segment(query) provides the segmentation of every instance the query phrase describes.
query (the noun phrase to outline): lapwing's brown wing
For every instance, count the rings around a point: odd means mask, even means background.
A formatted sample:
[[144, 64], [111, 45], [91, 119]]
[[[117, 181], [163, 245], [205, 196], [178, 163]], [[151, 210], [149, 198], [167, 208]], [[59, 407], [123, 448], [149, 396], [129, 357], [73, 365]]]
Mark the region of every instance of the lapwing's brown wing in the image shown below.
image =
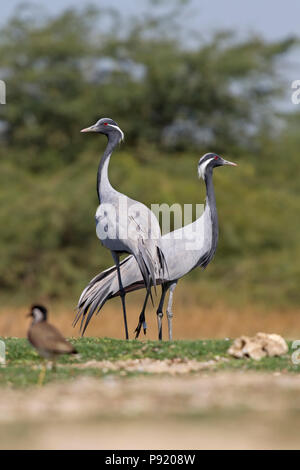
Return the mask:
[[46, 322], [40, 322], [32, 325], [28, 332], [28, 338], [31, 344], [39, 350], [46, 350], [50, 353], [59, 354], [71, 354], [77, 352], [73, 346], [73, 345], [69, 343], [55, 327], [50, 324]]

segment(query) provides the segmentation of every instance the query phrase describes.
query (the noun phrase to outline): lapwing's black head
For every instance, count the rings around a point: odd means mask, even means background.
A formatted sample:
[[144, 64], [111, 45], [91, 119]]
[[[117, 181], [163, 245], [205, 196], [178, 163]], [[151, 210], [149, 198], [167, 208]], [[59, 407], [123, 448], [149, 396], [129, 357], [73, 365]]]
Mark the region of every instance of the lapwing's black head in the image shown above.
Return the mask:
[[208, 153], [206, 154], [200, 158], [198, 165], [198, 174], [201, 178], [205, 179], [208, 173], [214, 168], [220, 166], [226, 165], [237, 166], [237, 164], [226, 160], [224, 159], [220, 156], [214, 153]]
[[116, 122], [109, 118], [101, 118], [93, 125], [87, 128], [82, 129], [81, 132], [85, 133], [90, 132], [103, 134], [107, 136], [108, 138], [113, 135], [116, 135], [119, 139], [121, 142], [124, 138], [124, 134]]
[[33, 323], [37, 323], [42, 322], [47, 320], [47, 310], [44, 306], [40, 305], [33, 305], [31, 308], [31, 310], [28, 315], [33, 317]]

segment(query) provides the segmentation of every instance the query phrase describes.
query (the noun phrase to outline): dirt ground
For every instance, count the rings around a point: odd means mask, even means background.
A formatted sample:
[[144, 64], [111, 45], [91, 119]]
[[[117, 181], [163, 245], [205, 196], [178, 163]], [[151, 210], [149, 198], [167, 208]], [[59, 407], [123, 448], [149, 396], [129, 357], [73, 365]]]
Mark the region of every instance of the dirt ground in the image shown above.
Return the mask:
[[[298, 449], [300, 445], [300, 375], [284, 373], [262, 373], [246, 371], [230, 372], [213, 372], [208, 363], [194, 361], [173, 363], [143, 359], [144, 363], [117, 361], [110, 363], [92, 361], [71, 366], [85, 368], [106, 369], [113, 371], [103, 378], [84, 377], [73, 379], [67, 383], [53, 383], [40, 388], [36, 386], [26, 389], [2, 388], [0, 404], [0, 449]], [[218, 305], [208, 308], [187, 305], [179, 299], [174, 310], [174, 339], [215, 338], [236, 337], [242, 334], [251, 336], [258, 331], [280, 334], [287, 338], [300, 338], [299, 312], [290, 310], [286, 312], [230, 309]], [[123, 320], [118, 298], [106, 305], [101, 315], [93, 319], [87, 331], [87, 336], [123, 338]], [[29, 308], [4, 309], [0, 311], [0, 335], [23, 337], [27, 335], [28, 321], [25, 316]], [[72, 308], [50, 306], [50, 321], [67, 336], [78, 336], [78, 330], [71, 327], [74, 314]], [[139, 312], [137, 302], [129, 305], [129, 331], [132, 339]], [[152, 308], [147, 315], [148, 329], [147, 339], [156, 339], [156, 316]], [[142, 375], [133, 378], [122, 377], [122, 367], [133, 373], [153, 374], [148, 376]], [[166, 318], [164, 317], [164, 338], [166, 338]]]
[[282, 373], [232, 372], [211, 373], [199, 371], [191, 375], [182, 374], [174, 376], [158, 375], [146, 377], [122, 378], [111, 375], [101, 379], [81, 378], [67, 384], [60, 383], [20, 390], [5, 388], [1, 390], [0, 413], [0, 448], [5, 449], [213, 449], [260, 449], [299, 448], [300, 422], [300, 376]]

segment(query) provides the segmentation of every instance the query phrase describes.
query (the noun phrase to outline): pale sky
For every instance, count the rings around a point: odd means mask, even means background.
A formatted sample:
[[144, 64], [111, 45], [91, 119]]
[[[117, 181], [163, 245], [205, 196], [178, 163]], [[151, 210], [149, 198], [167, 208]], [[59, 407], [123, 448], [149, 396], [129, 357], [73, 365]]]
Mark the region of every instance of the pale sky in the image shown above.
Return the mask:
[[[193, 18], [188, 21], [202, 30], [204, 34], [221, 28], [228, 29], [232, 29], [243, 35], [252, 32], [258, 32], [268, 39], [276, 39], [281, 38], [287, 35], [300, 35], [300, 0], [286, 0], [282, 1], [266, 0], [253, 0], [249, 1], [237, 0], [192, 0], [189, 8], [194, 11]], [[72, 6], [82, 7], [89, 4], [93, 3], [99, 6], [110, 7], [115, 7], [125, 15], [129, 13], [141, 12], [147, 8], [147, 3], [143, 0], [108, 0], [110, 1], [97, 0], [93, 2], [85, 0], [61, 0], [41, 1], [36, 0], [32, 2], [43, 7], [51, 13], [58, 13], [67, 7]], [[6, 20], [20, 2], [20, 0], [11, 0], [9, 1], [1, 1], [0, 6], [0, 13], [1, 21]]]
[[[276, 40], [292, 35], [300, 36], [300, 0], [286, 0], [282, 1], [266, 0], [191, 0], [188, 8], [189, 14], [182, 16], [181, 20], [186, 23], [188, 27], [200, 32], [202, 36], [208, 38], [216, 31], [222, 29], [234, 30], [240, 37], [245, 38], [248, 34], [258, 33], [268, 40]], [[125, 16], [135, 13], [141, 15], [146, 8], [152, 8], [146, 0], [97, 0], [93, 1], [83, 0], [60, 0], [42, 1], [36, 0], [31, 2], [41, 7], [52, 14], [56, 14], [71, 6], [81, 8], [92, 3], [99, 6], [116, 8]], [[290, 91], [292, 81], [300, 78], [300, 61], [299, 50], [291, 52], [280, 67], [283, 76], [286, 83], [287, 99], [283, 106], [291, 107]], [[0, 5], [0, 21], [4, 22], [19, 4], [20, 0], [2, 1]], [[164, 0], [164, 4], [168, 4], [167, 0]], [[168, 3], [172, 4], [173, 0]]]

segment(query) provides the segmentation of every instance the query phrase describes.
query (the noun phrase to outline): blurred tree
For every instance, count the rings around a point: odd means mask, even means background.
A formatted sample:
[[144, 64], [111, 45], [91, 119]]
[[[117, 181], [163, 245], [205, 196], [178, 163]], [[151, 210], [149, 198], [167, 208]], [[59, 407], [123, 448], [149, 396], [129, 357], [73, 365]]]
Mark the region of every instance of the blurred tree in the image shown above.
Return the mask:
[[[273, 69], [278, 55], [285, 53], [294, 43], [294, 39], [268, 44], [257, 37], [237, 44], [232, 33], [218, 33], [209, 42], [200, 40], [191, 48], [187, 48], [177, 30], [175, 35], [172, 27], [176, 9], [168, 19], [150, 16], [123, 26], [116, 12], [91, 8], [82, 11], [68, 10], [58, 17], [32, 16], [22, 9], [0, 30], [0, 50], [2, 74], [8, 83], [8, 106], [0, 109], [4, 124], [2, 136], [5, 143], [16, 150], [16, 158], [22, 158], [21, 164], [28, 164], [32, 169], [57, 167], [58, 162], [53, 156], [54, 151], [61, 163], [75, 160], [85, 144], [77, 131], [100, 116], [114, 115], [125, 129], [128, 144], [136, 145], [140, 140], [175, 149], [211, 145], [222, 151], [233, 145], [245, 144], [261, 124], [258, 115], [280, 90]], [[108, 16], [114, 20], [109, 32], [105, 26]], [[36, 155], [43, 151], [43, 158], [37, 160]], [[262, 120], [266, 123], [266, 112]]]
[[[295, 214], [300, 205], [297, 183], [293, 179], [293, 169], [299, 166], [297, 128], [299, 117], [278, 116], [274, 111], [274, 103], [283, 90], [277, 75], [278, 58], [287, 53], [297, 41], [293, 38], [271, 43], [255, 36], [241, 42], [230, 32], [220, 32], [207, 38], [189, 32], [179, 25], [185, 2], [154, 2], [145, 16], [125, 21], [115, 10], [92, 7], [80, 10], [70, 9], [53, 18], [29, 5], [18, 8], [16, 13], [0, 30], [0, 78], [7, 82], [7, 104], [0, 107], [0, 215], [2, 223], [0, 242], [3, 248], [0, 265], [0, 289], [6, 294], [18, 290], [29, 295], [37, 291], [53, 297], [64, 297], [67, 288], [78, 293], [88, 279], [111, 261], [95, 237], [93, 219], [97, 201], [95, 187], [96, 166], [105, 139], [85, 138], [78, 131], [104, 116], [113, 117], [126, 132], [126, 153], [118, 152], [112, 164], [112, 180], [122, 191], [146, 203], [163, 202], [193, 203], [202, 201], [195, 175], [198, 155], [208, 150], [241, 156], [244, 164], [238, 172], [217, 176], [222, 235], [219, 253], [210, 269], [211, 275], [225, 276], [230, 265], [233, 280], [245, 283], [248, 294], [253, 295], [258, 280], [265, 285], [261, 265], [275, 273], [285, 269], [287, 282], [282, 286], [282, 297], [300, 300], [291, 281], [300, 264], [286, 269], [287, 253], [299, 252]], [[294, 231], [287, 233], [283, 230], [292, 218]], [[293, 165], [287, 165], [283, 155], [287, 149]], [[267, 287], [265, 298], [258, 293], [258, 300], [271, 299]], [[280, 212], [278, 206], [283, 200], [285, 209]], [[283, 126], [278, 132], [278, 118]], [[155, 6], [164, 5], [163, 12]]]

